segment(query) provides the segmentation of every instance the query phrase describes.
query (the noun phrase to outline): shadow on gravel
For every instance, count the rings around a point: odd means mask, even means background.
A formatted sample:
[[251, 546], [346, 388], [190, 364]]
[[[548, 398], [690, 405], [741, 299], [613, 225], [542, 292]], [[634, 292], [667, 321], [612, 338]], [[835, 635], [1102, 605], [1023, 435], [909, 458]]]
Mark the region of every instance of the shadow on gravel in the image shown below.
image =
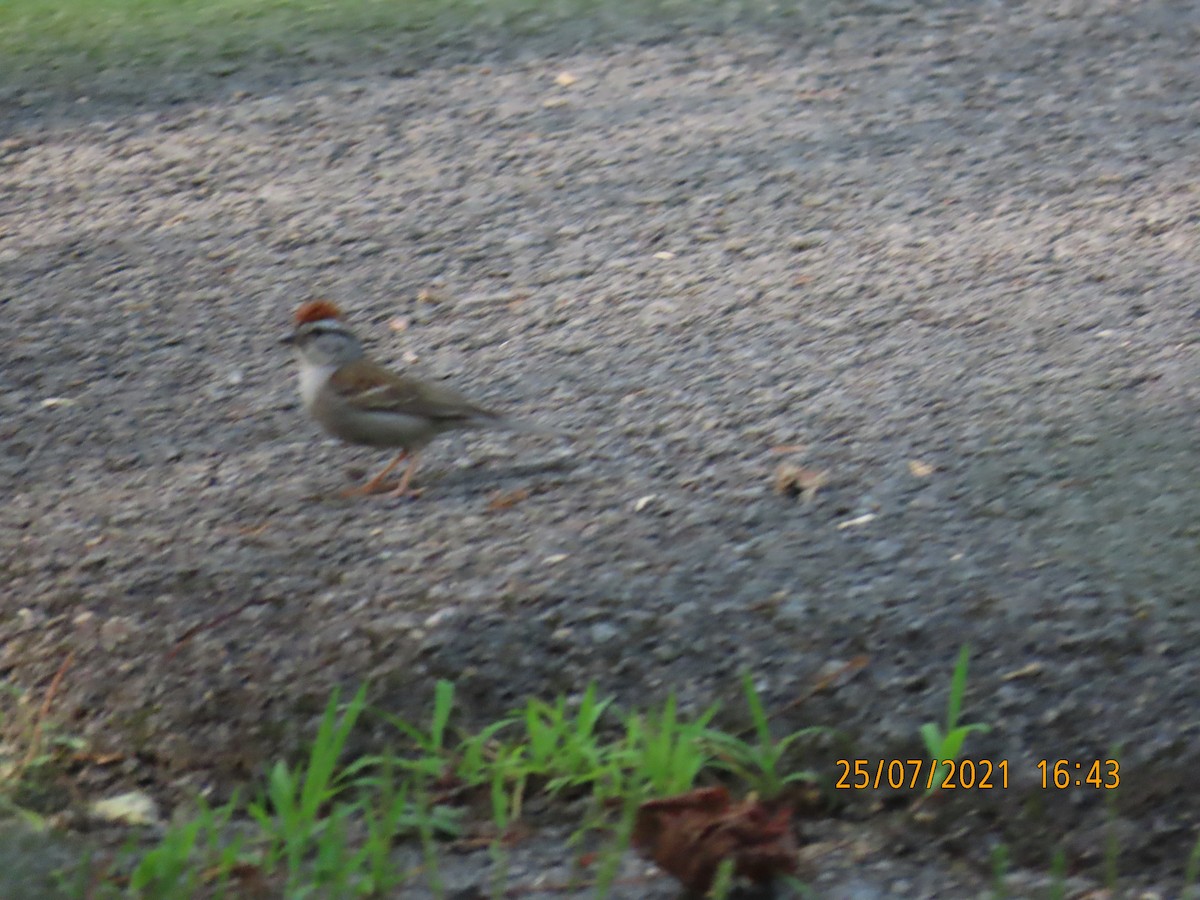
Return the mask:
[[1133, 397], [1093, 410], [1094, 418], [1075, 422], [1054, 421], [1032, 433], [993, 434], [994, 449], [969, 466], [964, 476], [977, 494], [980, 514], [1022, 520], [1033, 565], [1062, 564], [1081, 570], [1129, 605], [1129, 610], [1147, 615], [1191, 616], [1200, 576], [1200, 423], [1200, 411], [1160, 409], [1156, 413], [1143, 409]]

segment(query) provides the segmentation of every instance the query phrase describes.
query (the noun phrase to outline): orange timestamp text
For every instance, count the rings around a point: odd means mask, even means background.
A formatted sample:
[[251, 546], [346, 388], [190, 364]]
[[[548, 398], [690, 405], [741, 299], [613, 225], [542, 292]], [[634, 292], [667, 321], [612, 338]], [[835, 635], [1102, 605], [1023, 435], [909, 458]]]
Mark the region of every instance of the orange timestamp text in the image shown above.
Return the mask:
[[890, 788], [895, 790], [923, 788], [927, 790], [944, 789], [986, 790], [1008, 788], [1009, 774], [1009, 760], [994, 761], [987, 759], [932, 760], [920, 759], [881, 759], [873, 761], [864, 759], [837, 759], [836, 764], [840, 772], [834, 788], [853, 790]]
[[1041, 759], [1036, 765], [1040, 775], [1042, 788], [1049, 790], [1063, 790], [1073, 787], [1089, 787], [1097, 789], [1112, 790], [1120, 786], [1120, 765], [1118, 760], [1109, 758], [1079, 761], [1064, 759]]

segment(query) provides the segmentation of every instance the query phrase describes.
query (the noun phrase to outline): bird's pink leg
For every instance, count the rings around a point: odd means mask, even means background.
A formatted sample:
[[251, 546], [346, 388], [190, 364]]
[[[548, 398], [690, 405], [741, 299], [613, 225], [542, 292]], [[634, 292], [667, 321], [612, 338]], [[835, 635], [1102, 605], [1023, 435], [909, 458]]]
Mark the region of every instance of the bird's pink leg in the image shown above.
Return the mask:
[[409, 464], [405, 471], [397, 488], [392, 492], [391, 496], [399, 498], [417, 498], [422, 492], [418, 489], [410, 489], [409, 485], [417, 467], [419, 460], [419, 455], [415, 453], [411, 455]]
[[365, 484], [356, 488], [350, 488], [343, 491], [343, 496], [358, 496], [369, 495], [380, 491], [387, 475], [409, 456], [408, 451], [403, 451], [395, 458], [377, 475]]

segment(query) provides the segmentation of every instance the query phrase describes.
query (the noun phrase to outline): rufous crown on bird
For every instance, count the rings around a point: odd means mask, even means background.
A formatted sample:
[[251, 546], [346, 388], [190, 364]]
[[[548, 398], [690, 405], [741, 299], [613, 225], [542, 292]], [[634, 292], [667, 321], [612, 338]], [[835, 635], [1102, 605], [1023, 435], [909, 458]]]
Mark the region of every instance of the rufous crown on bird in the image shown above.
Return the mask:
[[319, 299], [304, 303], [297, 309], [294, 319], [297, 327], [310, 323], [330, 319], [341, 319], [341, 310], [329, 300]]

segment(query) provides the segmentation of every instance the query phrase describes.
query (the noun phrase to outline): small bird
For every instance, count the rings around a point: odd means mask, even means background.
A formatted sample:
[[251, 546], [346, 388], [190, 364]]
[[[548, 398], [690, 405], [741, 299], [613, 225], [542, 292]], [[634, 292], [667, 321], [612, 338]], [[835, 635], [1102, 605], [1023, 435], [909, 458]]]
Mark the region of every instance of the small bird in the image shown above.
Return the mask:
[[342, 320], [338, 306], [323, 299], [303, 303], [296, 312], [294, 331], [282, 340], [294, 348], [299, 365], [298, 382], [303, 406], [326, 432], [346, 442], [378, 448], [400, 448], [400, 453], [379, 474], [351, 494], [371, 494], [380, 490], [388, 473], [406, 459], [408, 464], [393, 497], [413, 497], [420, 493], [409, 488], [422, 448], [444, 432], [480, 428], [493, 428], [547, 434], [556, 433], [504, 416], [472, 402], [452, 389], [394, 373], [368, 358], [359, 339]]

